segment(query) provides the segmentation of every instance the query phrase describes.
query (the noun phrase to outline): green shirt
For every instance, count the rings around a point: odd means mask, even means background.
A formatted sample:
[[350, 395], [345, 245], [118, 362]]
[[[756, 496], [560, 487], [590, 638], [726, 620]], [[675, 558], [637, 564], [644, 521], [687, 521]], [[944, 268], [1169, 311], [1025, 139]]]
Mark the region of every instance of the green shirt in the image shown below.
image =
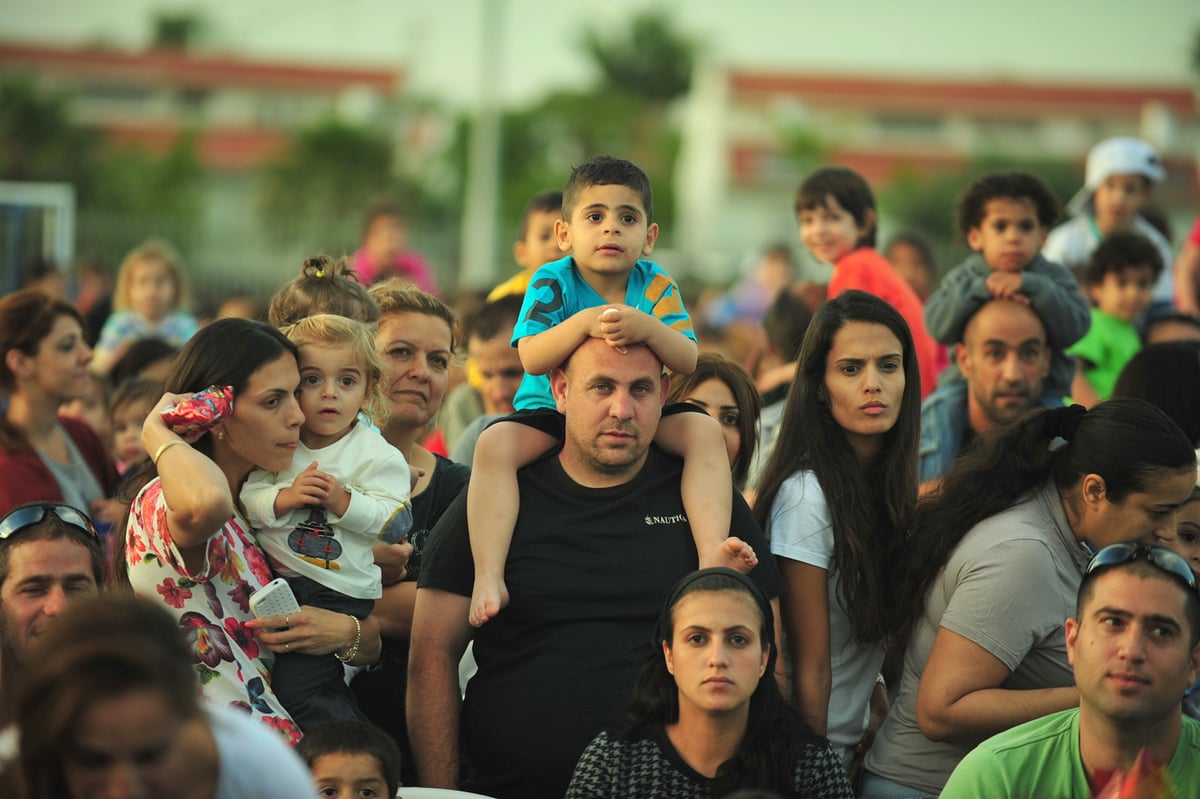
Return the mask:
[[1132, 324], [1093, 307], [1091, 311], [1091, 326], [1083, 338], [1067, 349], [1067, 354], [1083, 359], [1083, 375], [1102, 401], [1110, 398], [1119, 374], [1131, 358], [1143, 347], [1136, 329]]
[[[992, 737], [975, 748], [962, 760], [949, 779], [941, 795], [942, 799], [1049, 799], [1089, 798], [1092, 793], [1079, 753], [1079, 709], [1069, 709], [1023, 724]], [[1183, 716], [1180, 738], [1166, 772], [1171, 791], [1163, 797], [1191, 797], [1200, 783], [1200, 722]]]

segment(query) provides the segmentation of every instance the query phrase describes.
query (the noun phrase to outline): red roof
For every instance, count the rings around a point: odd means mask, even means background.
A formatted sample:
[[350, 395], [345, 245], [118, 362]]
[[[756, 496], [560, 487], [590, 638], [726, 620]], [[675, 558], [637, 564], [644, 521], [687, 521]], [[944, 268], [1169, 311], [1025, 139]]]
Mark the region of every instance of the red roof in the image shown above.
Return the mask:
[[1177, 116], [1190, 117], [1196, 113], [1196, 97], [1189, 84], [1091, 84], [1060, 82], [1023, 82], [994, 79], [955, 80], [838, 76], [809, 73], [760, 72], [734, 69], [728, 74], [729, 85], [735, 97], [754, 102], [781, 96], [790, 96], [828, 107], [895, 109], [907, 112], [942, 112], [952, 109], [987, 116], [1033, 115], [1050, 112], [1060, 112], [1080, 116], [1096, 115], [1138, 116], [1148, 101], [1161, 103]]
[[[207, 167], [218, 170], [237, 172], [252, 170], [281, 153], [291, 140], [288, 134], [280, 130], [261, 128], [227, 128], [207, 128], [197, 133], [196, 151], [202, 163]], [[180, 126], [167, 123], [105, 125], [105, 131], [110, 142], [119, 146], [130, 146], [160, 154], [166, 152], [185, 130]]]
[[99, 83], [110, 82], [125, 84], [178, 86], [192, 88], [251, 88], [292, 90], [307, 93], [335, 93], [351, 86], [367, 86], [387, 94], [395, 94], [402, 80], [400, 69], [318, 65], [309, 63], [248, 60], [232, 56], [163, 49], [134, 53], [99, 47], [68, 47], [0, 41], [0, 70], [8, 72], [24, 69], [44, 74], [66, 76]]

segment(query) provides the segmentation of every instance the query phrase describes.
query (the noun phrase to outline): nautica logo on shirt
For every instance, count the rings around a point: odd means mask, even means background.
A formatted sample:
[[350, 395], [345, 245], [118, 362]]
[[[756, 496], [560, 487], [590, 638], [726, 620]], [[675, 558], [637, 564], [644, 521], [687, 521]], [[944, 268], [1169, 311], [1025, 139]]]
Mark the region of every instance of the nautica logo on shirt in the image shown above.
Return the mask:
[[651, 526], [663, 524], [676, 524], [682, 522], [688, 522], [686, 517], [683, 513], [671, 516], [652, 516], [648, 515], [644, 517], [644, 521], [647, 526]]

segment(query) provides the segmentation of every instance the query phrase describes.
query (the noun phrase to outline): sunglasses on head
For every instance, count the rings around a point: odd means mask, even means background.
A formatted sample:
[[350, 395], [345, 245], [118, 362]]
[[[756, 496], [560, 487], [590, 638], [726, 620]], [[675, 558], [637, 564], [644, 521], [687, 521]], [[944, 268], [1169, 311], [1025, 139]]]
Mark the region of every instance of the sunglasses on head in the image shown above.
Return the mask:
[[1120, 565], [1142, 559], [1159, 569], [1184, 581], [1191, 590], [1197, 590], [1197, 579], [1186, 559], [1169, 549], [1137, 542], [1126, 542], [1107, 546], [1097, 552], [1088, 564], [1084, 574], [1090, 574], [1099, 569]]
[[98, 540], [99, 536], [92, 522], [87, 515], [69, 505], [54, 503], [41, 503], [18, 507], [0, 519], [0, 541], [5, 540], [32, 526], [37, 525], [47, 519], [50, 514], [57, 516], [61, 521], [82, 531], [89, 537]]

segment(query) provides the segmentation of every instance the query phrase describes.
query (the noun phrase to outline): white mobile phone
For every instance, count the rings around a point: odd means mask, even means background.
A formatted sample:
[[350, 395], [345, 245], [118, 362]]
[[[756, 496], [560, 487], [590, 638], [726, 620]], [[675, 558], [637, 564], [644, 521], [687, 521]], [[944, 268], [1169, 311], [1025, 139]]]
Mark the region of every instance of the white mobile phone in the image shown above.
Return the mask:
[[283, 578], [275, 578], [249, 597], [249, 606], [256, 618], [292, 615], [300, 612], [300, 607], [291, 588]]

